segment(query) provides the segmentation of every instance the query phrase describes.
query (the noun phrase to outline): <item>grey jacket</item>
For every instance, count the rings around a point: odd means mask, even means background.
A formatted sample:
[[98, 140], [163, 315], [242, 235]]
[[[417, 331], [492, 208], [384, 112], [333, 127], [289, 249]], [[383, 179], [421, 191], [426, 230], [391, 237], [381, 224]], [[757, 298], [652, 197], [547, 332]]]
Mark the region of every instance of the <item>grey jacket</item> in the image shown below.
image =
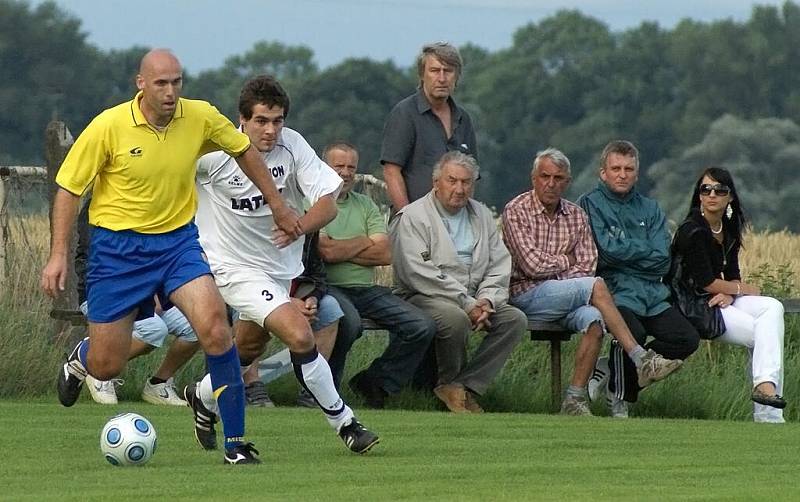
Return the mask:
[[496, 222], [490, 210], [482, 204], [472, 199], [468, 202], [467, 208], [476, 242], [473, 252], [472, 265], [469, 269], [459, 261], [452, 241], [436, 208], [433, 193], [428, 194], [400, 210], [391, 221], [389, 227], [393, 253], [393, 267], [397, 295], [408, 297], [417, 294], [451, 300], [457, 303], [466, 313], [473, 309], [478, 298], [487, 298], [495, 308], [507, 303], [511, 266], [511, 257], [503, 242]]

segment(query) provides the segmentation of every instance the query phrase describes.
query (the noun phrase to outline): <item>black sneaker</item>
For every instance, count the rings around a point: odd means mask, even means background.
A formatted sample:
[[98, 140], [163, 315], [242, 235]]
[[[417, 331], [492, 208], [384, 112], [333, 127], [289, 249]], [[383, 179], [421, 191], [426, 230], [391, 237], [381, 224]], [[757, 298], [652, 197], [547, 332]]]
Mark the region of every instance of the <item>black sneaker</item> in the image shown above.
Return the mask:
[[205, 407], [201, 400], [196, 394], [196, 383], [192, 383], [183, 388], [183, 396], [188, 405], [193, 411], [195, 426], [195, 437], [198, 443], [206, 450], [214, 450], [217, 448], [216, 439], [216, 433], [214, 425], [217, 420], [217, 416]]
[[245, 393], [246, 403], [252, 406], [274, 408], [275, 406], [268, 394], [264, 382], [257, 380], [245, 386]]
[[255, 455], [259, 454], [258, 450], [254, 447], [253, 443], [249, 442], [247, 443], [243, 443], [228, 450], [226, 450], [224, 457], [224, 464], [260, 464], [261, 462]]
[[373, 378], [368, 374], [367, 369], [356, 374], [350, 379], [349, 384], [351, 390], [360, 396], [368, 407], [372, 408], [381, 409], [385, 408], [385, 399], [387, 394]]
[[296, 401], [297, 406], [301, 407], [312, 408], [318, 408], [318, 405], [314, 398], [308, 391], [303, 388], [298, 394]]
[[367, 429], [353, 417], [349, 424], [340, 429], [339, 434], [347, 447], [352, 451], [359, 454], [365, 454], [375, 445], [379, 442], [379, 437], [375, 434]]
[[78, 398], [87, 373], [85, 368], [78, 358], [78, 352], [80, 347], [83, 342], [88, 340], [88, 337], [82, 340], [76, 345], [59, 371], [57, 382], [57, 388], [59, 400], [62, 405], [66, 407], [70, 407], [76, 402]]

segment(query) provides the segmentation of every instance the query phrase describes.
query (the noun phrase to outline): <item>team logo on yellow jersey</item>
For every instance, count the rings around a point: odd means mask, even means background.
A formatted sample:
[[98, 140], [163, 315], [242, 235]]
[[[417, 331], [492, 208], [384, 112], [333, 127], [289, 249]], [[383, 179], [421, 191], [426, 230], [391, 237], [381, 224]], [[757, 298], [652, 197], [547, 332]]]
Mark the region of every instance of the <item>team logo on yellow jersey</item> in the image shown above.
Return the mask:
[[141, 157], [143, 152], [142, 148], [140, 147], [133, 147], [129, 152], [132, 158], [133, 157]]

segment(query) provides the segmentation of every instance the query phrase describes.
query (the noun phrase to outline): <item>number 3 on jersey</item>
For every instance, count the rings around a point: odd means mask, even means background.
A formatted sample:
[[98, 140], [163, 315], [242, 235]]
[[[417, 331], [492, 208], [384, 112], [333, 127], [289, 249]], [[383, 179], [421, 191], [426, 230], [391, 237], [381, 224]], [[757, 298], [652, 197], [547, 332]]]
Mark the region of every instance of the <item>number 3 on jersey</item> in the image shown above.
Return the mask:
[[265, 300], [269, 302], [269, 301], [273, 300], [274, 296], [267, 290], [262, 290], [261, 294], [265, 299]]

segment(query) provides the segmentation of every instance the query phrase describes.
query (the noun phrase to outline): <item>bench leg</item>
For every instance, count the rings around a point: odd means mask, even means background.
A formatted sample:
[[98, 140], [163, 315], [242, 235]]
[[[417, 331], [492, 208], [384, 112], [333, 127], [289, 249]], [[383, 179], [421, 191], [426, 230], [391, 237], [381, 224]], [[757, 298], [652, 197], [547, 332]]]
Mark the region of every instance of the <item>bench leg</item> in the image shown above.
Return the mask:
[[551, 408], [554, 413], [558, 413], [560, 407], [562, 387], [561, 378], [561, 342], [553, 340], [551, 343]]

